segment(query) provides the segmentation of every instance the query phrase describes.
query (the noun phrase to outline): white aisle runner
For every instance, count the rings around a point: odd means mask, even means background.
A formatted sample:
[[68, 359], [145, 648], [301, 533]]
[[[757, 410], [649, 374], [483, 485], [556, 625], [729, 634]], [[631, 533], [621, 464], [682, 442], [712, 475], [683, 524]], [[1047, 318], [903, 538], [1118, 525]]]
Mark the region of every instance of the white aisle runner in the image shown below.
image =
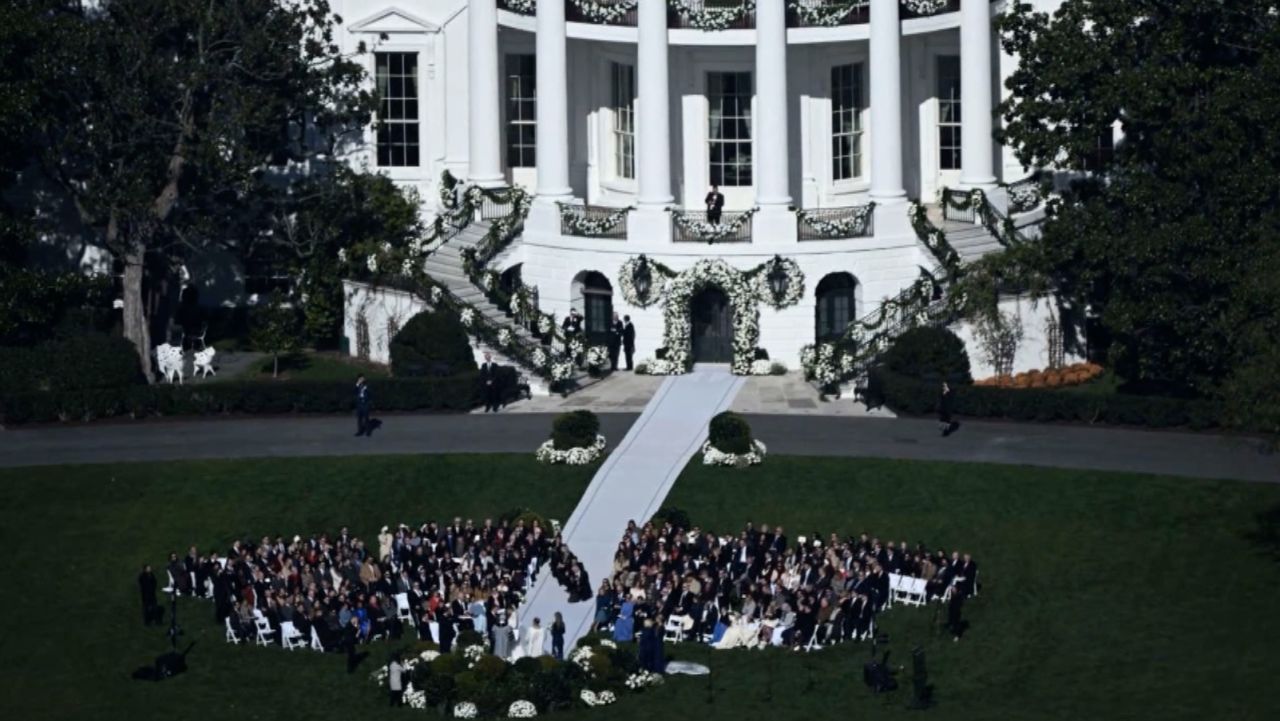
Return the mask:
[[641, 524], [658, 511], [679, 474], [707, 437], [708, 423], [713, 416], [729, 407], [745, 379], [730, 374], [727, 366], [702, 367], [687, 375], [668, 377], [615, 450], [597, 472], [578, 505], [562, 529], [564, 539], [588, 572], [593, 594], [593, 599], [570, 605], [566, 594], [545, 566], [529, 598], [518, 614], [522, 638], [536, 616], [546, 630], [556, 611], [562, 612], [567, 626], [565, 649], [571, 649], [578, 638], [589, 631], [594, 615], [594, 593], [602, 581], [611, 576], [614, 554], [629, 519]]

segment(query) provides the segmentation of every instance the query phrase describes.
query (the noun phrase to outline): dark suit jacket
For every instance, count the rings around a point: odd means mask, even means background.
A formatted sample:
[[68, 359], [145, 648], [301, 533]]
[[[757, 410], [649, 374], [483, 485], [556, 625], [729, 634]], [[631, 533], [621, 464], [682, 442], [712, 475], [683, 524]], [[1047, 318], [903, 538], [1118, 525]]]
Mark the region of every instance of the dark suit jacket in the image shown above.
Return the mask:
[[367, 383], [356, 387], [356, 405], [359, 410], [368, 410], [371, 404], [372, 397]]
[[490, 383], [495, 383], [497, 380], [497, 364], [491, 362], [482, 364], [480, 368], [480, 376], [487, 386]]
[[706, 197], [704, 202], [708, 209], [709, 210], [722, 210], [725, 201], [722, 193], [714, 192], [709, 192]]
[[634, 350], [635, 342], [635, 329], [633, 324], [629, 320], [623, 324], [623, 331], [622, 335], [624, 347], [629, 350]]
[[621, 321], [611, 323], [608, 337], [607, 344], [610, 349], [616, 349], [620, 347], [622, 343], [625, 330]]

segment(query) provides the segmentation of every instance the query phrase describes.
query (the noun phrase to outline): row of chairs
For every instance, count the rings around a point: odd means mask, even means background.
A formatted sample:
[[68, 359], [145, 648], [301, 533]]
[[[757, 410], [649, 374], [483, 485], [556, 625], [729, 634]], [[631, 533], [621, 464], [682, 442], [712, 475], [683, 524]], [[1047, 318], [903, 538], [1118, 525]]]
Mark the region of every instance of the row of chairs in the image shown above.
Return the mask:
[[[891, 606], [896, 603], [913, 606], [924, 606], [928, 600], [927, 586], [928, 582], [921, 578], [889, 573], [890, 595], [886, 605]], [[949, 598], [956, 584], [955, 578], [948, 585], [939, 599], [945, 603]], [[978, 593], [977, 575], [975, 571], [972, 596], [976, 597]]]

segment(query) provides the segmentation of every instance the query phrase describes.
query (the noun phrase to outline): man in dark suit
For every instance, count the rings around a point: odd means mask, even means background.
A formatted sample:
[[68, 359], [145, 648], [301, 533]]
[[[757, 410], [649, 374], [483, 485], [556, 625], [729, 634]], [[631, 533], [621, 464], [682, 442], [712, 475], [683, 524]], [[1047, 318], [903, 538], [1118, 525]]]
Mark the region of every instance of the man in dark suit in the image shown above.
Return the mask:
[[143, 567], [142, 571], [139, 575], [138, 580], [143, 610], [144, 625], [148, 626], [152, 624], [161, 622], [161, 611], [157, 599], [157, 580], [149, 564]]
[[360, 660], [356, 652], [356, 647], [358, 638], [360, 621], [359, 617], [353, 614], [348, 625], [343, 630], [341, 643], [347, 657], [347, 668], [349, 674], [354, 672]]
[[624, 326], [617, 313], [615, 312], [609, 327], [607, 342], [607, 347], [610, 361], [611, 371], [617, 371], [619, 356], [622, 344], [624, 331]]
[[626, 370], [632, 371], [635, 348], [635, 329], [628, 314], [623, 317], [623, 326], [622, 339], [626, 362]]
[[371, 436], [372, 429], [369, 418], [371, 403], [371, 395], [365, 378], [362, 374], [357, 376], [355, 391], [355, 400], [357, 419], [357, 431], [356, 436]]
[[487, 352], [484, 355], [484, 362], [481, 366], [480, 371], [485, 408], [485, 412], [498, 412], [499, 408], [500, 393], [499, 382], [497, 373], [498, 367], [491, 359], [491, 354]]
[[710, 190], [705, 199], [705, 203], [707, 210], [707, 219], [709, 223], [720, 225], [721, 219], [721, 215], [725, 200], [723, 194], [719, 192], [717, 185], [712, 185]]

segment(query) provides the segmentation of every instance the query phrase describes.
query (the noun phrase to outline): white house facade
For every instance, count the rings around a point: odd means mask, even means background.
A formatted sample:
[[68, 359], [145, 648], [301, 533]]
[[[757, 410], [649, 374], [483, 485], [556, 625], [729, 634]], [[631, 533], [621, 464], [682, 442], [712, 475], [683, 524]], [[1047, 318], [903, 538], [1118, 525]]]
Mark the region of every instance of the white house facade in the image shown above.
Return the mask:
[[[710, 257], [744, 273], [781, 258], [802, 274], [803, 291], [793, 304], [759, 304], [759, 348], [795, 369], [803, 346], [839, 336], [851, 322], [871, 312], [939, 264], [908, 220], [912, 201], [934, 206], [943, 190], [982, 190], [994, 208], [1011, 213], [1006, 186], [1030, 175], [992, 136], [1003, 83], [1017, 61], [1001, 53], [992, 22], [1006, 2], [983, 0], [336, 0], [344, 51], [367, 50], [361, 57], [382, 98], [378, 120], [349, 159], [418, 190], [427, 214], [438, 212], [442, 171], [485, 189], [519, 185], [534, 195], [522, 233], [489, 266], [536, 289], [542, 310], [563, 318], [573, 307], [585, 313], [588, 334], [601, 333], [614, 312], [633, 318], [639, 358], [653, 356], [668, 330], [661, 303], [640, 307], [624, 299], [622, 267], [641, 256], [677, 274]], [[695, 362], [728, 362], [733, 309], [724, 287], [700, 286], [689, 301]], [[725, 198], [722, 213], [709, 218], [705, 199], [714, 185]], [[1036, 0], [1037, 9], [1052, 10], [1060, 0]], [[1024, 365], [1040, 366], [1033, 351]]]

